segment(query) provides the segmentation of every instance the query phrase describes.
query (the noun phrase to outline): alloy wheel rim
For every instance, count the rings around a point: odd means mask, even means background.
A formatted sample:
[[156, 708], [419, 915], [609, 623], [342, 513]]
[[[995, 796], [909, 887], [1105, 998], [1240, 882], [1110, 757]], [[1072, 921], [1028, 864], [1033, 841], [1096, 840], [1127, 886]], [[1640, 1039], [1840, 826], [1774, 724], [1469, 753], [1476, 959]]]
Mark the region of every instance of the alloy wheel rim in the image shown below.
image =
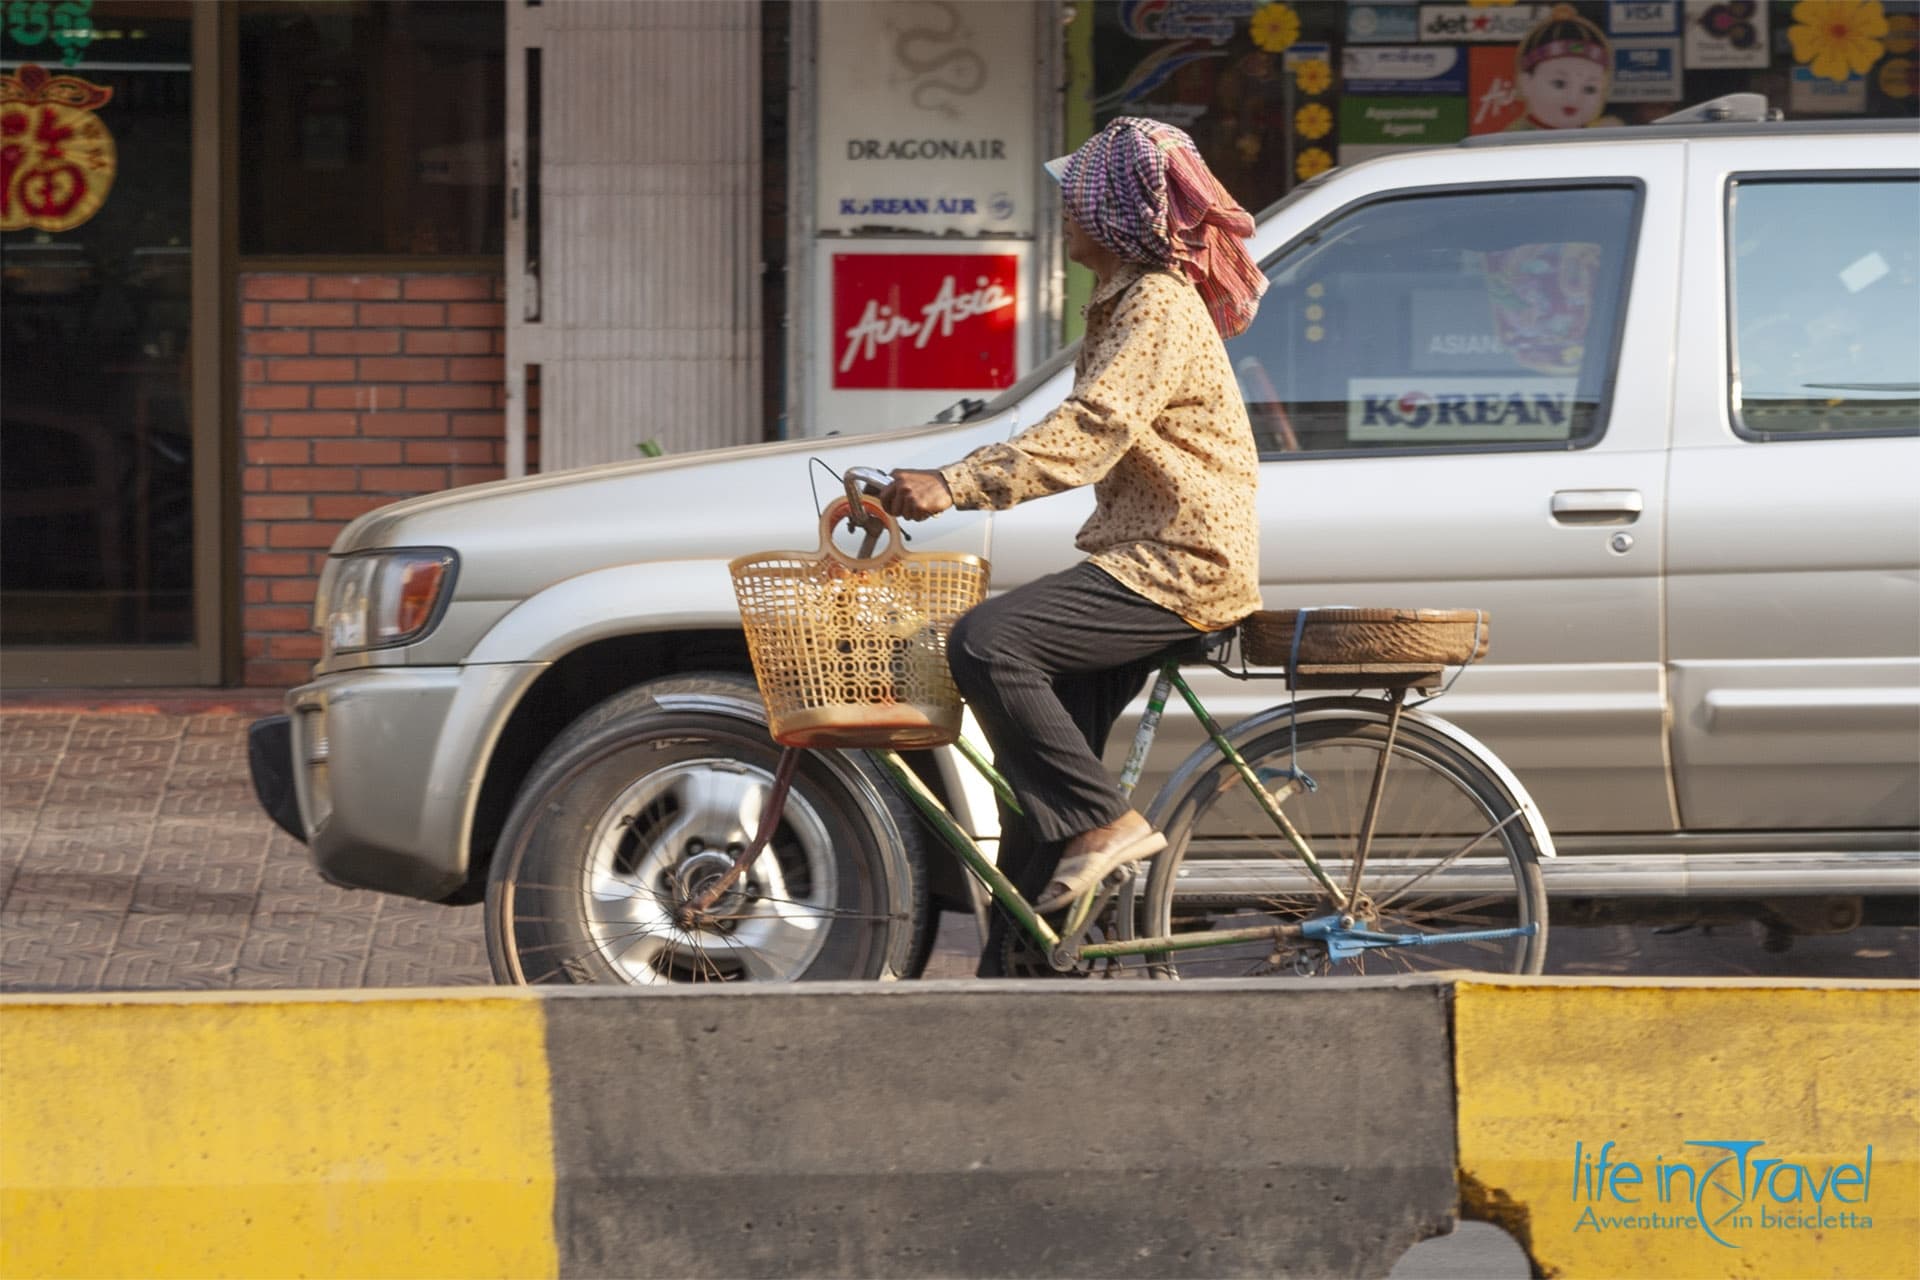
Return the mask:
[[751, 841], [774, 781], [769, 771], [721, 757], [679, 761], [632, 781], [606, 809], [592, 833], [580, 887], [582, 919], [599, 955], [623, 981], [636, 985], [707, 981], [793, 981], [807, 971], [824, 947], [836, 909], [839, 887], [831, 840], [821, 816], [799, 791], [790, 792], [774, 838], [697, 927], [683, 927], [674, 919], [677, 908], [716, 878]]

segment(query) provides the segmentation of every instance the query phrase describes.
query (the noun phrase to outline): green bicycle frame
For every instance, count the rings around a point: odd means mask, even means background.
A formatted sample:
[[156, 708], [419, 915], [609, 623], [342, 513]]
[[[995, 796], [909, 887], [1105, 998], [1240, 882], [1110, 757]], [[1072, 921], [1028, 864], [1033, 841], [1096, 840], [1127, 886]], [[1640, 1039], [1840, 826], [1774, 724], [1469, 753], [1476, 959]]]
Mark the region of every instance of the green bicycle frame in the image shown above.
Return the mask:
[[[1123, 791], [1129, 794], [1137, 784], [1171, 692], [1177, 690], [1207, 734], [1214, 747], [1230, 765], [1304, 865], [1337, 904], [1346, 905], [1351, 896], [1335, 885], [1304, 839], [1180, 673], [1178, 662], [1169, 662], [1161, 667], [1119, 781]], [[971, 872], [1029, 936], [1052, 954], [1061, 944], [1061, 935], [1054, 931], [896, 751], [888, 749], [870, 753], [886, 774], [895, 782]], [[1272, 926], [1093, 944], [1077, 949], [1076, 956], [1092, 959], [1219, 946], [1299, 935], [1300, 925]], [[962, 738], [956, 743], [962, 755], [1013, 811], [1022, 812], [1011, 786], [977, 747]], [[1070, 910], [1065, 929], [1069, 937], [1077, 935], [1091, 913], [1099, 892], [1097, 885], [1082, 895]]]

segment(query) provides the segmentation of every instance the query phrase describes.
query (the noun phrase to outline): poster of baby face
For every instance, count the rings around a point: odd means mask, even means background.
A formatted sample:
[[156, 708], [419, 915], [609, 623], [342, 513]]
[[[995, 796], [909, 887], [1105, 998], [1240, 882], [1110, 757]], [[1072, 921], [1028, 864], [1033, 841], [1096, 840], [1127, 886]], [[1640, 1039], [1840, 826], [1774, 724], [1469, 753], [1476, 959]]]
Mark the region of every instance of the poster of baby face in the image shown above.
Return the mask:
[[1605, 32], [1565, 6], [1557, 6], [1550, 16], [1535, 26], [1517, 46], [1474, 47], [1469, 53], [1469, 133], [1480, 134], [1517, 130], [1582, 128], [1620, 123], [1604, 111], [1612, 88], [1614, 54]]

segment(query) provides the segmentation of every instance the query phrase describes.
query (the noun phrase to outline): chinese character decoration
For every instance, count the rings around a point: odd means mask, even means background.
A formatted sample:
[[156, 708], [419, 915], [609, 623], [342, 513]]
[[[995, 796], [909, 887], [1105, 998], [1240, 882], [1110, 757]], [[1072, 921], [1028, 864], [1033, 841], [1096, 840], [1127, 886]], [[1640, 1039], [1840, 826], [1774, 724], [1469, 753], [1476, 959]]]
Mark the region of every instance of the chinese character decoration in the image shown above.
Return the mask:
[[92, 17], [93, 0], [12, 0], [5, 4], [6, 35], [17, 43], [32, 48], [49, 41], [61, 51], [63, 65], [70, 68], [76, 65], [93, 38]]
[[104, 204], [116, 173], [116, 152], [112, 135], [93, 111], [111, 100], [114, 90], [68, 75], [50, 76], [42, 67], [26, 63], [15, 74], [0, 76], [0, 230], [13, 231], [29, 227], [55, 232], [71, 230], [90, 220]]

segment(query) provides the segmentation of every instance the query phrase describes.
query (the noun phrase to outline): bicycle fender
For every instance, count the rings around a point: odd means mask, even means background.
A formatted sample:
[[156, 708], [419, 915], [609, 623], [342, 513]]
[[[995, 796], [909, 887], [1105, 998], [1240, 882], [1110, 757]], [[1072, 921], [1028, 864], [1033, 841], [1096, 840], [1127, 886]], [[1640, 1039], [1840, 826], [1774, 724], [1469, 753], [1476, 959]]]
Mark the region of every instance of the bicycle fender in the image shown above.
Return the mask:
[[[1318, 697], [1275, 706], [1226, 727], [1223, 732], [1236, 751], [1243, 751], [1251, 741], [1296, 719], [1302, 724], [1337, 719], [1358, 719], [1385, 726], [1389, 719], [1387, 704], [1382, 699], [1361, 697]], [[1450, 721], [1415, 708], [1402, 709], [1401, 723], [1414, 722], [1477, 761], [1498, 780], [1525, 815], [1543, 860], [1557, 856], [1544, 818], [1518, 777], [1485, 745]], [[1156, 829], [1163, 829], [1176, 804], [1186, 797], [1197, 777], [1222, 759], [1218, 748], [1209, 740], [1188, 755], [1155, 795], [1146, 815]]]

